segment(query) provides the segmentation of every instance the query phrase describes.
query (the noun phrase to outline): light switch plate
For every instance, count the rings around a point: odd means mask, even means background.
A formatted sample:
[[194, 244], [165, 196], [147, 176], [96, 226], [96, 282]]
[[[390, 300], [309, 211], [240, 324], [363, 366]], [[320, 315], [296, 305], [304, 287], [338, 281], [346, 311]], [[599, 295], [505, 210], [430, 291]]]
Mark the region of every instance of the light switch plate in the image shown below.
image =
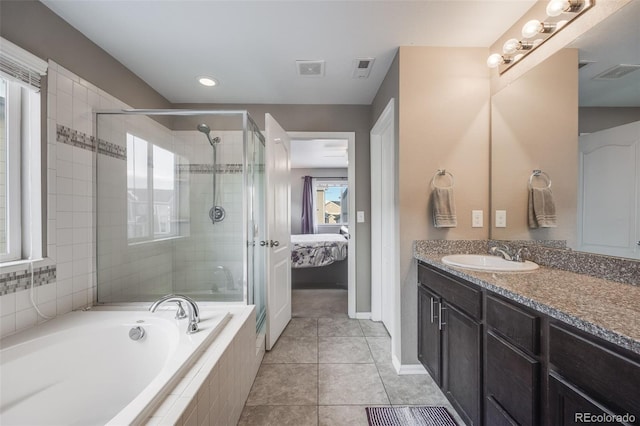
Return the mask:
[[357, 223], [364, 223], [365, 221], [365, 212], [363, 211], [357, 211]]
[[483, 211], [481, 210], [472, 210], [472, 227], [477, 228], [482, 228], [483, 226]]
[[495, 213], [495, 224], [496, 228], [505, 228], [507, 223], [506, 210], [496, 210]]

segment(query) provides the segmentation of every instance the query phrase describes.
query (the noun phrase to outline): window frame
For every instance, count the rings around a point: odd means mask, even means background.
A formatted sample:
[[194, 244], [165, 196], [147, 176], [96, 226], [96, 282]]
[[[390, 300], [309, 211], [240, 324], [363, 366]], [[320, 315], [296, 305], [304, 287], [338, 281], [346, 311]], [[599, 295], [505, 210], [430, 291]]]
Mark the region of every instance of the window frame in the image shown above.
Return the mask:
[[[134, 145], [137, 139], [146, 143], [146, 191], [148, 197], [146, 201], [147, 223], [147, 227], [145, 235], [137, 237], [131, 237], [129, 233], [129, 212], [131, 208], [130, 204], [129, 193], [130, 188], [128, 182], [126, 190], [127, 196], [127, 241], [128, 245], [135, 245], [166, 240], [180, 238], [178, 227], [179, 189], [178, 180], [175, 171], [175, 166], [177, 163], [178, 155], [174, 152], [160, 145], [155, 144], [144, 138], [128, 131], [126, 132], [127, 144], [127, 162], [132, 154], [129, 149], [129, 137]], [[156, 210], [154, 176], [154, 148], [160, 149], [173, 155], [173, 190], [175, 194], [172, 205], [172, 212], [169, 221], [176, 224], [171, 227], [171, 231], [167, 233], [156, 232]], [[127, 164], [127, 173], [129, 167]]]
[[[328, 186], [345, 188], [348, 192], [349, 188], [347, 178], [313, 178], [313, 194], [314, 210], [316, 213], [316, 220], [317, 218], [318, 211], [321, 207], [324, 211], [324, 206], [317, 206], [317, 193], [321, 186]], [[324, 227], [332, 227], [345, 225], [349, 225], [348, 214], [348, 205], [345, 213], [347, 216], [346, 221], [343, 221], [344, 217], [342, 212], [344, 211], [341, 200], [340, 209], [341, 207], [341, 212], [339, 216], [339, 221], [335, 223], [327, 223], [323, 220], [322, 222], [317, 221], [315, 225], [317, 228]]]
[[24, 111], [22, 99], [22, 89], [21, 85], [1, 75], [0, 76], [6, 85], [5, 122], [6, 154], [6, 189], [5, 194], [6, 200], [5, 215], [6, 232], [6, 253], [0, 253], [0, 263], [22, 260], [22, 245], [23, 241], [22, 224], [22, 218], [23, 204], [21, 176], [23, 167], [21, 147], [22, 132], [21, 123], [21, 117]]

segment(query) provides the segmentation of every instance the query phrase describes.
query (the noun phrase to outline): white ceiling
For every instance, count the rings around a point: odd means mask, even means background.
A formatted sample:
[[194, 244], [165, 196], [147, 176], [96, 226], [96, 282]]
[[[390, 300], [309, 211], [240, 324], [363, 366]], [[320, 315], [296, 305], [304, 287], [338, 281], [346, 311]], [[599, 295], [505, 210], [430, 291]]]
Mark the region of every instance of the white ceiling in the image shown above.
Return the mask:
[[601, 107], [640, 107], [640, 69], [615, 80], [594, 80], [593, 78], [619, 64], [640, 64], [640, 1], [632, 1], [616, 13], [588, 31], [568, 47], [579, 48], [579, 60], [593, 62], [579, 70], [580, 106]]
[[[148, 83], [171, 102], [219, 103], [360, 104], [371, 103], [389, 67], [398, 46], [418, 45], [431, 46], [467, 46], [488, 47], [531, 7], [535, 0], [466, 0], [378, 1], [296, 0], [280, 1], [154, 0], [41, 0], [44, 4]], [[326, 60], [326, 76], [322, 78], [302, 78], [297, 75], [295, 60]], [[351, 78], [356, 57], [375, 57], [375, 61], [369, 79]], [[195, 80], [200, 74], [217, 78], [220, 84], [214, 88], [201, 87]]]
[[348, 140], [338, 139], [307, 139], [305, 140], [291, 140], [291, 154], [290, 159], [292, 168], [348, 168]]

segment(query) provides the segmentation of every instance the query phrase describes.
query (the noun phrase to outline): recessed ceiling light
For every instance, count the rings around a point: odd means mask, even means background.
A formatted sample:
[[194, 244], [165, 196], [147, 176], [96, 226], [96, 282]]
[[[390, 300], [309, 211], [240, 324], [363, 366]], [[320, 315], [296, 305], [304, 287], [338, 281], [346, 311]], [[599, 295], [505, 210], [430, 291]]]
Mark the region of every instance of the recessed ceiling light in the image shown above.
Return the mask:
[[200, 77], [198, 77], [198, 81], [201, 85], [209, 87], [211, 87], [215, 86], [219, 83], [214, 79], [210, 77], [202, 76]]

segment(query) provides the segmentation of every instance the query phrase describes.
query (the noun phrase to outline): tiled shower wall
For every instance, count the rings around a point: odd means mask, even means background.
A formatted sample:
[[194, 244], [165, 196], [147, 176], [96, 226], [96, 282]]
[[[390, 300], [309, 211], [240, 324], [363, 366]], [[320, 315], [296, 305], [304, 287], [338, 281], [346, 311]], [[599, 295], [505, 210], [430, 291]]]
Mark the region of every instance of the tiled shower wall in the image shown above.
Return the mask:
[[[105, 294], [133, 296], [147, 292], [165, 293], [174, 285], [174, 290], [218, 288], [234, 292], [243, 285], [242, 203], [243, 191], [242, 158], [242, 131], [211, 132], [222, 139], [218, 147], [218, 204], [225, 207], [227, 215], [224, 221], [212, 225], [207, 214], [212, 203], [211, 186], [211, 169], [212, 149], [204, 135], [196, 130], [172, 132], [151, 119], [137, 120], [134, 128], [175, 150], [183, 159], [182, 172], [190, 182], [190, 240], [153, 244], [126, 251], [126, 192], [126, 139], [122, 137], [124, 128], [113, 129], [96, 139], [92, 112], [96, 109], [121, 109], [129, 106], [50, 60], [48, 74], [47, 115], [47, 189], [47, 243], [45, 260], [34, 262], [33, 298], [42, 313], [51, 317], [88, 306], [97, 301], [97, 278], [99, 274]], [[31, 327], [46, 319], [38, 315], [31, 302], [31, 272], [29, 264], [0, 269], [0, 337]], [[100, 226], [110, 227], [111, 235], [104, 246], [101, 241], [100, 259], [96, 263], [96, 210], [98, 189], [103, 201], [100, 205], [109, 220], [100, 220]], [[95, 180], [96, 156], [102, 171], [109, 174], [99, 189]]]

